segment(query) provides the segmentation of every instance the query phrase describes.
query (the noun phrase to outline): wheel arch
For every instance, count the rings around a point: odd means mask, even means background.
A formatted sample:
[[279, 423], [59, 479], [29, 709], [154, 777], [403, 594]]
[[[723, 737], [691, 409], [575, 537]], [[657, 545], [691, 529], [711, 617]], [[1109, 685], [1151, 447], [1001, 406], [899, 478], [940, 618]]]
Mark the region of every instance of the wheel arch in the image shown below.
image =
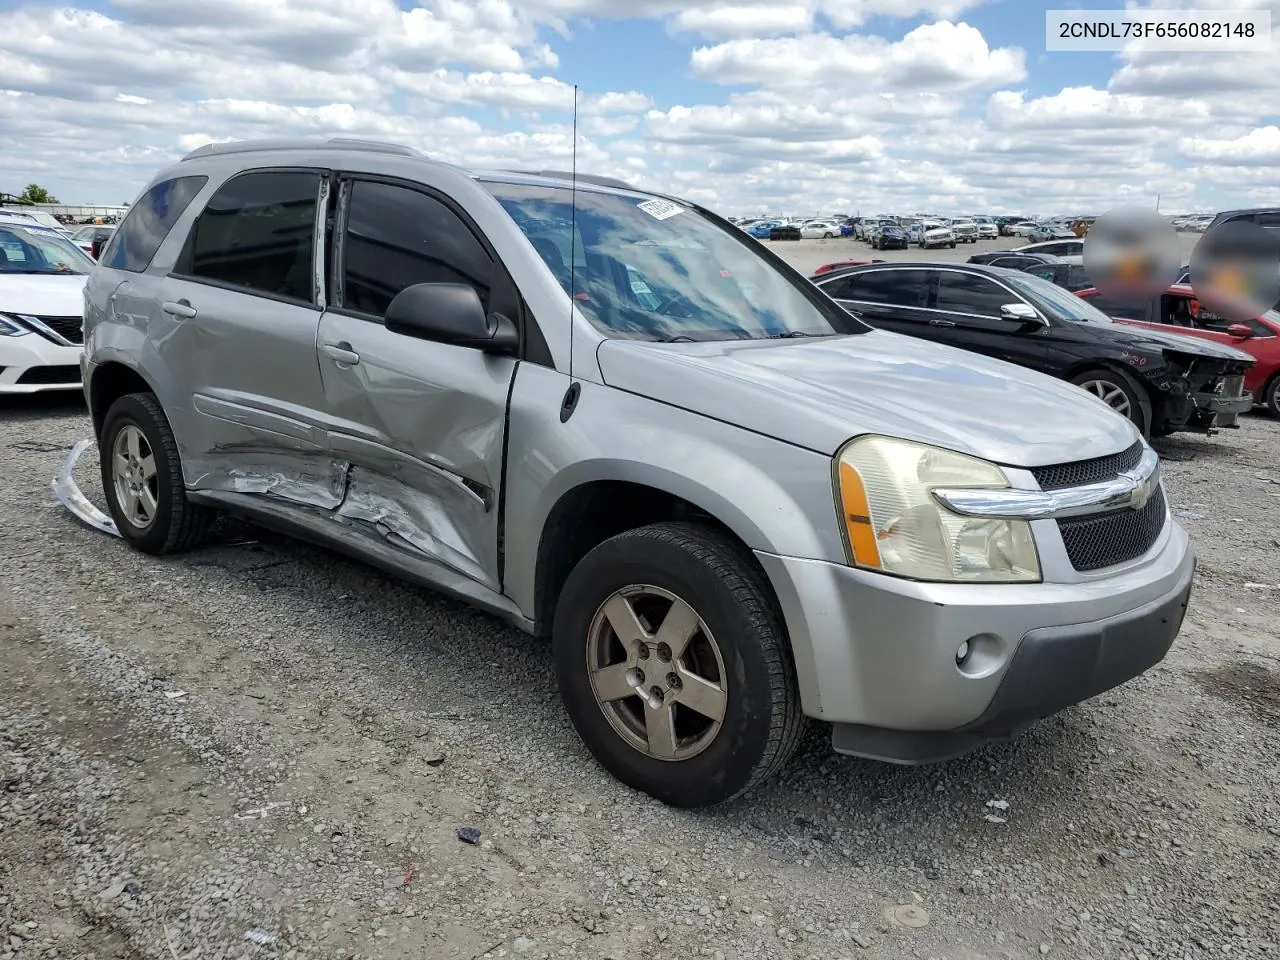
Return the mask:
[[157, 394], [154, 384], [134, 367], [117, 359], [112, 359], [92, 366], [87, 393], [93, 425], [95, 438], [100, 436], [109, 407], [122, 396], [137, 392]]
[[1120, 361], [1105, 357], [1094, 357], [1087, 360], [1079, 360], [1062, 373], [1061, 378], [1070, 382], [1077, 376], [1091, 370], [1102, 370], [1116, 374], [1136, 385], [1147, 404], [1147, 433], [1153, 432], [1162, 418], [1160, 392], [1151, 384], [1147, 378], [1134, 371], [1132, 367]]
[[769, 581], [753, 552], [753, 546], [768, 543], [764, 533], [741, 511], [724, 509], [715, 496], [702, 496], [686, 488], [680, 493], [671, 492], [677, 484], [662, 482], [658, 476], [625, 480], [604, 476], [582, 480], [561, 493], [549, 510], [539, 533], [535, 561], [533, 614], [535, 635], [548, 636], [561, 590], [573, 567], [595, 546], [620, 533], [662, 521], [681, 520], [697, 522], [715, 528], [740, 546], [743, 556]]

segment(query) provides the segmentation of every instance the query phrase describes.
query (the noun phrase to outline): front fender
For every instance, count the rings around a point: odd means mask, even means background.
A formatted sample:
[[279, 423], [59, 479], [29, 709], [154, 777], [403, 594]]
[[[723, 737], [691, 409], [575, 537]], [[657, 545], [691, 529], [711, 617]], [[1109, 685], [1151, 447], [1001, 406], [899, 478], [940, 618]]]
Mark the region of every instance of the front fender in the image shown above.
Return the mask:
[[535, 615], [538, 546], [548, 519], [559, 499], [583, 484], [604, 480], [638, 483], [686, 500], [722, 523], [752, 550], [789, 556], [842, 562], [844, 557], [828, 457], [690, 412], [600, 384], [578, 381], [581, 392], [571, 417], [562, 423], [558, 414], [570, 379], [555, 371], [524, 362], [518, 370], [511, 398], [505, 495], [504, 552], [504, 590], [531, 620]]

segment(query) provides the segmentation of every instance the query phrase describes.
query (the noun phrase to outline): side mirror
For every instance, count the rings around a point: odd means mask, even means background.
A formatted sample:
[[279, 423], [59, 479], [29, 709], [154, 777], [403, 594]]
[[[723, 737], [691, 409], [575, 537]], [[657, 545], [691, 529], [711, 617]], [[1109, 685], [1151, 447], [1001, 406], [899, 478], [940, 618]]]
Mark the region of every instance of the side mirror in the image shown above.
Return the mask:
[[519, 347], [519, 335], [514, 323], [500, 314], [487, 314], [475, 289], [468, 284], [452, 283], [420, 283], [404, 288], [392, 300], [385, 311], [384, 324], [389, 331], [448, 344], [473, 348], [496, 354], [515, 354]]
[[1247, 339], [1254, 337], [1254, 332], [1252, 328], [1246, 324], [1240, 323], [1232, 323], [1226, 329], [1226, 333], [1231, 336], [1240, 339]]
[[1020, 302], [1001, 305], [1000, 310], [1001, 318], [1029, 325], [1040, 327], [1048, 326], [1047, 322], [1043, 320], [1033, 307], [1025, 303]]

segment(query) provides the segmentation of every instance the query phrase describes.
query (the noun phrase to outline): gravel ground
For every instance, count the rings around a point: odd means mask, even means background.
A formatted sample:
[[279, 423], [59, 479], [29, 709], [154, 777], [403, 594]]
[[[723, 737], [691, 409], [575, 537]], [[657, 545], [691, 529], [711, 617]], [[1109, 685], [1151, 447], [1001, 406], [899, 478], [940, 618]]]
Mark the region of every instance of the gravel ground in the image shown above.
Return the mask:
[[[1247, 958], [1280, 956], [1280, 652], [1275, 637], [1280, 591], [1280, 423], [1257, 414], [1215, 438], [1176, 439], [1162, 446], [1170, 495], [1202, 558], [1184, 634], [1164, 664], [1126, 686], [1038, 725], [1022, 738], [947, 764], [913, 770], [836, 757], [818, 728], [780, 781], [730, 806], [698, 813], [671, 811], [611, 781], [584, 751], [557, 701], [548, 647], [455, 603], [328, 552], [229, 524], [216, 544], [180, 558], [151, 559], [80, 525], [54, 501], [48, 485], [69, 445], [90, 433], [83, 407], [69, 397], [0, 404], [0, 563], [0, 959], [209, 960], [213, 958], [818, 958]], [[96, 461], [87, 453], [77, 475], [96, 501]], [[460, 827], [478, 830], [477, 844], [460, 842]]]

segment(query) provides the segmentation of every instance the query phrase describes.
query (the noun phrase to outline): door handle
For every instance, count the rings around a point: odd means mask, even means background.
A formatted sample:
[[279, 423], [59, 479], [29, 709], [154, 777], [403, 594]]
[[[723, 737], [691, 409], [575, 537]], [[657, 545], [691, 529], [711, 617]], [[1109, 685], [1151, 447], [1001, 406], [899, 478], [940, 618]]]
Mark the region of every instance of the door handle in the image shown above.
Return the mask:
[[322, 344], [321, 348], [324, 353], [338, 364], [356, 365], [360, 362], [359, 354], [352, 350], [350, 343], [344, 342], [335, 344], [326, 342]]
[[168, 301], [162, 303], [162, 311], [179, 319], [190, 319], [197, 316], [197, 311], [186, 299], [174, 302]]
[[932, 318], [927, 322], [931, 325], [941, 327], [955, 327], [957, 324], [953, 321], [942, 319]]

